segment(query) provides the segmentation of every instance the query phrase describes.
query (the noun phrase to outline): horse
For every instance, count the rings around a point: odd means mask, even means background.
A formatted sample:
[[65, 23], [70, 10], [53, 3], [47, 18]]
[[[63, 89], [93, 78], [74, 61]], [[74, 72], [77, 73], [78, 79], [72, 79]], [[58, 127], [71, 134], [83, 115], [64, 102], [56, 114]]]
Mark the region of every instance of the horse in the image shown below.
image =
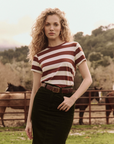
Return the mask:
[[[2, 123], [2, 124], [5, 128], [5, 125], [3, 121], [3, 117], [7, 106], [8, 107], [15, 109], [21, 109], [25, 110], [25, 104], [24, 93], [12, 93], [6, 92], [8, 93], [1, 94], [0, 97], [0, 115]], [[29, 100], [26, 100], [26, 110], [28, 113], [29, 104]], [[29, 99], [30, 99], [30, 93], [27, 93], [26, 91], [26, 98]]]
[[[89, 103], [89, 92], [85, 92], [80, 98], [78, 98], [75, 104], [75, 109], [79, 109], [80, 113], [79, 111], [79, 118], [80, 116], [79, 123], [80, 125], [84, 124], [83, 121], [83, 117], [85, 109], [88, 107]], [[98, 90], [101, 90], [103, 88], [97, 89], [99, 88], [94, 87], [94, 91], [95, 90], [97, 91], [91, 92], [91, 102], [94, 98], [95, 99], [99, 102], [99, 94]], [[81, 111], [82, 109], [83, 111], [84, 112]], [[81, 105], [76, 105], [79, 104]], [[84, 104], [86, 105], [83, 105]]]
[[[109, 124], [109, 116], [112, 110], [114, 110], [114, 97], [110, 98], [109, 97], [114, 96], [114, 91], [113, 92], [110, 92], [107, 94], [107, 97], [105, 98], [105, 102], [106, 104], [105, 107], [106, 107], [106, 110], [108, 110], [108, 111], [106, 111], [106, 123]], [[114, 116], [114, 111], [113, 111], [113, 116]], [[110, 103], [112, 103], [111, 105]], [[106, 105], [109, 104], [109, 105]], [[109, 96], [109, 97], [108, 97]]]
[[[24, 109], [25, 111], [25, 104], [24, 93], [16, 93], [20, 91], [21, 92], [26, 92], [26, 96], [27, 99], [30, 99], [30, 93], [29, 93], [25, 91], [27, 90], [23, 87], [19, 85], [20, 86], [16, 86], [10, 83], [8, 83], [8, 86], [6, 90], [6, 93], [0, 95], [0, 115], [2, 123], [2, 124], [5, 128], [5, 125], [3, 121], [3, 117], [6, 109], [6, 107], [10, 107], [14, 109]], [[27, 100], [26, 103], [26, 111], [28, 112], [29, 105], [29, 101], [31, 100]], [[17, 92], [15, 93], [9, 93], [11, 92]]]
[[17, 91], [27, 91], [24, 87], [20, 85], [18, 86], [16, 86], [10, 83], [8, 83], [8, 88], [7, 86], [6, 91], [14, 92]]

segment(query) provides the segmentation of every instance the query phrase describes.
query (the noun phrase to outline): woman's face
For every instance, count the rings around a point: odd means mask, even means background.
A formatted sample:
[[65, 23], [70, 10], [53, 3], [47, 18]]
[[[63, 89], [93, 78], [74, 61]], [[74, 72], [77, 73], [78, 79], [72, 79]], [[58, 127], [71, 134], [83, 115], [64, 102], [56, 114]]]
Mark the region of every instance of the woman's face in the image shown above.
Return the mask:
[[46, 20], [45, 23], [44, 29], [46, 37], [49, 39], [47, 40], [56, 40], [61, 38], [59, 36], [61, 29], [60, 19], [59, 16], [58, 16], [55, 14], [51, 15], [48, 15]]

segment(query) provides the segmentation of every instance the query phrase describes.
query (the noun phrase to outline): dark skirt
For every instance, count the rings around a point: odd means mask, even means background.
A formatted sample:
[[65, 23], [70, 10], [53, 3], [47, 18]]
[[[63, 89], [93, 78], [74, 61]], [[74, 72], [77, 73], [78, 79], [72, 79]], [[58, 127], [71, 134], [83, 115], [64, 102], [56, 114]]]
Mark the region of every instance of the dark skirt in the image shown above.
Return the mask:
[[40, 87], [34, 99], [33, 107], [32, 111], [32, 115], [31, 120], [32, 118], [33, 136], [33, 144], [65, 144], [65, 142], [66, 140], [72, 125], [74, 113], [74, 105], [72, 106], [68, 112], [58, 110], [57, 108], [59, 104], [63, 102], [64, 98], [62, 97], [65, 96], [70, 97], [72, 94], [53, 93], [53, 92], [43, 87]]

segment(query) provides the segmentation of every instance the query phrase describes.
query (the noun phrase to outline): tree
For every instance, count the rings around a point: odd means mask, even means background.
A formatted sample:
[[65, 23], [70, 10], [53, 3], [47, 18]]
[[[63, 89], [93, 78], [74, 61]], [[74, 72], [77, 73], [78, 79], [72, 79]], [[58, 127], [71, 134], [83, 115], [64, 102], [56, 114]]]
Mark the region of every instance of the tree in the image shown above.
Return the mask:
[[0, 52], [0, 59], [3, 64], [10, 63], [12, 63], [15, 58], [15, 61], [19, 62], [20, 61], [28, 62], [27, 56], [28, 52], [28, 47], [27, 46], [23, 46], [19, 48], [17, 48], [14, 50], [12, 49], [6, 50], [2, 52]]
[[102, 59], [103, 55], [99, 52], [91, 52], [88, 57], [88, 60], [92, 62], [93, 61], [97, 61]]
[[103, 29], [105, 27], [101, 26], [100, 27], [92, 31], [92, 35], [97, 36], [100, 34], [102, 34], [104, 32]]
[[74, 40], [76, 41], [83, 37], [83, 32], [77, 32], [74, 36]]

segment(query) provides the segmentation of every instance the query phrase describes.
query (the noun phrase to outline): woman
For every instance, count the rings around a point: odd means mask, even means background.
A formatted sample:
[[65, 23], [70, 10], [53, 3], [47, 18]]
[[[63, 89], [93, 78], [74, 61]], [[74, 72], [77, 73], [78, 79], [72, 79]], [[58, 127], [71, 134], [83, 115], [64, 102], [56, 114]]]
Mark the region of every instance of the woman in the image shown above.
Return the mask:
[[[40, 14], [40, 15], [37, 19], [35, 24], [32, 30], [32, 39], [30, 47], [29, 56], [30, 60], [32, 60], [33, 81], [33, 85], [28, 115], [27, 123], [25, 131], [30, 139], [34, 138], [33, 139], [33, 144], [65, 144], [68, 135], [73, 122], [74, 106], [75, 101], [86, 91], [92, 82], [91, 76], [86, 63], [86, 59], [84, 55], [83, 51], [80, 45], [76, 42], [71, 42], [72, 38], [64, 12], [62, 12], [57, 8], [54, 9], [48, 8]], [[83, 78], [83, 80], [80, 86], [74, 94], [73, 93], [74, 78], [77, 65]], [[33, 137], [31, 136], [33, 131]]]

